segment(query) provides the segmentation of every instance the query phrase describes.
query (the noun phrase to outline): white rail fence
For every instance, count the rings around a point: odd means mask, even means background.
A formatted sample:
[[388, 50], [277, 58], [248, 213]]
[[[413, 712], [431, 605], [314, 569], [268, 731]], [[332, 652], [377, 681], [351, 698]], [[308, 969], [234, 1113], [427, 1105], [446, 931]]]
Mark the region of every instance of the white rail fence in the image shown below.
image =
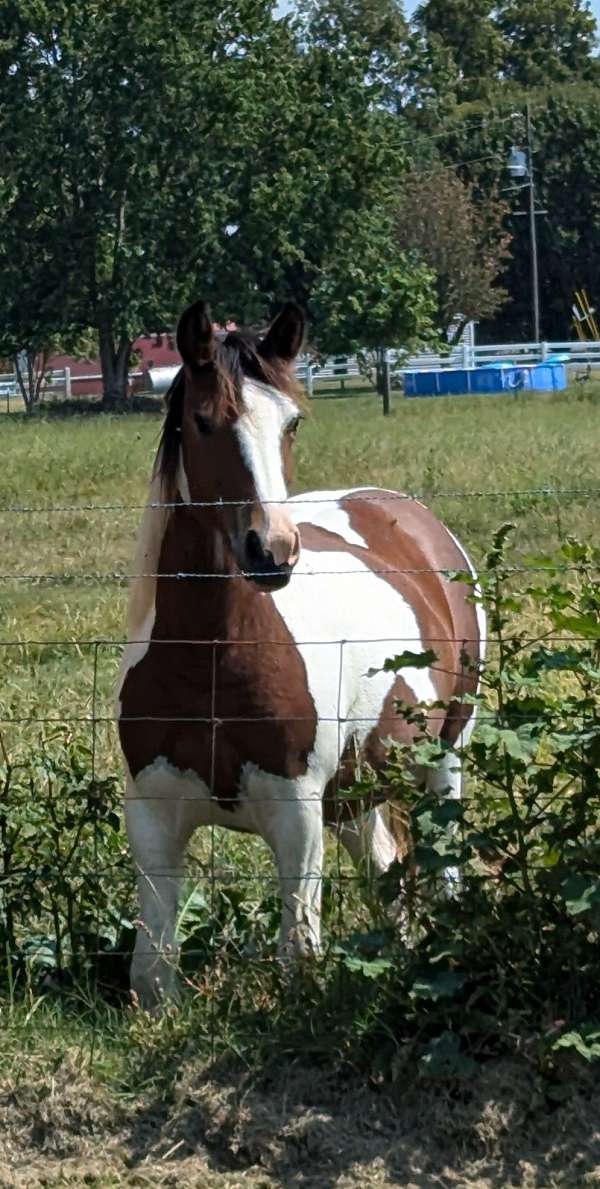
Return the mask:
[[[443, 355], [429, 350], [411, 356], [401, 350], [389, 349], [386, 355], [394, 371], [470, 368], [511, 360], [517, 365], [544, 362], [558, 355], [568, 368], [588, 373], [600, 367], [600, 342], [563, 341], [531, 342], [475, 345], [468, 338]], [[318, 361], [307, 355], [301, 358], [296, 368], [298, 378], [313, 396], [315, 386], [337, 384], [344, 388], [345, 382], [362, 377], [364, 373], [356, 356], [339, 355]], [[44, 390], [44, 398], [71, 398], [74, 384], [80, 389], [85, 382], [96, 383], [102, 378], [100, 373], [81, 374], [73, 375], [69, 367], [50, 372]], [[142, 388], [150, 393], [161, 394], [167, 390], [178, 370], [177, 365], [132, 372], [129, 380], [143, 381]], [[18, 401], [21, 396], [16, 374], [0, 375], [0, 400], [6, 402], [6, 410], [10, 411], [11, 401]]]
[[[512, 360], [517, 366], [549, 361], [553, 356], [560, 356], [567, 367], [600, 368], [600, 342], [562, 341], [549, 341], [540, 343], [529, 342], [496, 344], [475, 346], [469, 343], [461, 343], [444, 354], [426, 351], [411, 356], [401, 350], [388, 349], [387, 356], [395, 371], [414, 370], [463, 369]], [[362, 375], [358, 360], [355, 356], [339, 356], [319, 364], [304, 356], [297, 367], [298, 377], [306, 383], [333, 382]]]

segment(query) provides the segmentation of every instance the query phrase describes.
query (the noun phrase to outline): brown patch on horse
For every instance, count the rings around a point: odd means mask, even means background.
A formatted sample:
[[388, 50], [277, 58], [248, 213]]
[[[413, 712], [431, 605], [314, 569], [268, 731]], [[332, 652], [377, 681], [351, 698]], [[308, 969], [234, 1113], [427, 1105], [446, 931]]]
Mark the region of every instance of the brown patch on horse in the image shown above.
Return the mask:
[[402, 677], [397, 676], [386, 697], [379, 717], [360, 747], [354, 736], [349, 739], [344, 750], [337, 773], [327, 784], [323, 802], [324, 822], [329, 825], [337, 824], [363, 816], [366, 810], [386, 801], [389, 793], [384, 783], [369, 800], [367, 805], [361, 800], [344, 798], [344, 792], [355, 784], [360, 766], [365, 764], [374, 771], [381, 772], [387, 763], [390, 740], [407, 744], [416, 736], [417, 728], [397, 713], [396, 701], [414, 703], [414, 695]]
[[[315, 744], [317, 721], [315, 707], [309, 692], [304, 660], [270, 597], [234, 573], [233, 563], [223, 571], [234, 577], [160, 578], [157, 583], [156, 614], [151, 643], [146, 655], [127, 673], [122, 690], [121, 741], [133, 778], [161, 756], [179, 770], [195, 772], [226, 808], [234, 809], [243, 766], [248, 763], [279, 777], [295, 778], [306, 773], [308, 757]], [[166, 528], [159, 566], [161, 575], [183, 571], [200, 575], [214, 571], [214, 558], [209, 551], [210, 533], [199, 532], [199, 509], [176, 507]]]

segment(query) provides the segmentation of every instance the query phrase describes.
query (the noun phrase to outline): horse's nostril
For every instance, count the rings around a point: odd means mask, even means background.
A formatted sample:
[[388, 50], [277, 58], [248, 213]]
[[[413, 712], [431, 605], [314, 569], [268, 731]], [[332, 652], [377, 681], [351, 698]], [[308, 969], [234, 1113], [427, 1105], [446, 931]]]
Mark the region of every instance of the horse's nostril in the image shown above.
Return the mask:
[[254, 530], [250, 530], [247, 534], [246, 541], [246, 553], [249, 561], [264, 564], [266, 557], [259, 535]]

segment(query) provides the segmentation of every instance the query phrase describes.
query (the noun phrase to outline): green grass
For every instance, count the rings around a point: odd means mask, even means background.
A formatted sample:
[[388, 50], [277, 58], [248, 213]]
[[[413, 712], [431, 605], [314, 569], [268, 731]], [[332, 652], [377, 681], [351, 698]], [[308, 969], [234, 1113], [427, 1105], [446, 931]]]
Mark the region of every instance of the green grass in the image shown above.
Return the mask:
[[[112, 718], [112, 693], [125, 621], [126, 585], [111, 576], [130, 572], [135, 540], [161, 423], [158, 412], [123, 416], [91, 415], [39, 418], [2, 417], [0, 427], [3, 449], [0, 473], [0, 508], [10, 505], [75, 509], [40, 513], [1, 512], [2, 550], [0, 597], [3, 685], [2, 719], [85, 719], [92, 712], [94, 655], [97, 659], [96, 716]], [[408, 400], [395, 396], [393, 415], [385, 420], [374, 395], [313, 402], [311, 417], [302, 426], [297, 445], [295, 491], [375, 484], [419, 494], [446, 522], [481, 564], [496, 525], [509, 518], [517, 524], [516, 556], [553, 551], [567, 533], [598, 540], [600, 524], [600, 504], [596, 497], [510, 494], [549, 487], [573, 489], [598, 485], [597, 444], [600, 437], [600, 391], [589, 385], [584, 393], [509, 397]], [[3, 722], [2, 734], [9, 755], [19, 754], [46, 729], [42, 723]], [[98, 725], [96, 743], [99, 766], [117, 771], [119, 760], [112, 724]], [[54, 575], [51, 581], [13, 581], [18, 575]], [[76, 510], [81, 505], [123, 506], [123, 510]], [[39, 641], [30, 647], [15, 648], [16, 641]], [[492, 499], [487, 492], [509, 493]]]
[[[300, 994], [298, 1011], [283, 988], [281, 1009], [277, 1008], [277, 971], [252, 959], [238, 987], [235, 970], [218, 959], [205, 975], [220, 1001], [217, 1042], [213, 1045], [211, 1007], [198, 995], [181, 1012], [158, 1021], [82, 997], [42, 1001], [36, 993], [0, 1004], [4, 1039], [0, 1078], [13, 1103], [10, 1135], [34, 1153], [47, 1151], [62, 1161], [60, 1145], [75, 1133], [94, 1137], [76, 1148], [81, 1170], [56, 1174], [27, 1164], [21, 1184], [82, 1184], [102, 1185], [133, 1184], [237, 1185], [280, 1126], [288, 1089], [279, 1080], [258, 1147], [227, 1096], [239, 1074], [219, 1074], [219, 1063], [232, 1058], [244, 1065], [245, 1040], [268, 1061], [271, 1035], [281, 1051], [296, 1054], [318, 1042], [321, 1062], [327, 1050], [327, 1037], [319, 1033], [319, 985], [309, 986]], [[126, 587], [110, 575], [128, 572], [161, 422], [157, 413], [122, 416], [84, 415], [26, 419], [1, 417], [0, 506], [73, 507], [72, 511], [30, 513], [2, 512], [1, 612], [2, 720], [2, 743], [10, 759], [19, 760], [57, 729], [50, 724], [22, 719], [87, 719], [92, 712], [94, 655], [98, 662], [97, 715], [110, 719], [113, 680], [125, 623]], [[517, 523], [515, 558], [552, 551], [567, 534], [599, 541], [600, 501], [589, 495], [510, 494], [553, 487], [568, 489], [597, 488], [600, 390], [589, 384], [584, 393], [406, 401], [395, 396], [393, 416], [385, 420], [373, 395], [315, 401], [297, 443], [295, 491], [375, 484], [419, 494], [447, 523], [481, 565], [495, 528], [506, 519]], [[227, 833], [215, 841], [220, 890], [261, 889], [240, 902], [238, 915], [253, 918], [236, 928], [234, 942], [270, 941], [276, 925], [277, 901], [272, 864], [263, 843]], [[189, 1159], [212, 1127], [223, 1163], [200, 1181], [191, 1165], [168, 1181], [160, 1171], [129, 1181], [131, 1160], [162, 1161], [175, 1143]], [[340, 859], [330, 852], [335, 877], [326, 889], [326, 917], [331, 935], [340, 926], [369, 927], [372, 917], [350, 886], [343, 903], [336, 880]], [[318, 1184], [329, 1159], [348, 1185], [389, 1183], [387, 1174], [357, 1162], [352, 1174], [329, 1150], [317, 1150], [310, 1184]], [[282, 1172], [271, 1154], [268, 1173], [249, 1174], [253, 1189], [287, 1182], [304, 1159], [294, 1135], [286, 1147], [291, 1165]], [[96, 728], [97, 772], [119, 772], [119, 756], [111, 722]], [[487, 1096], [502, 1103], [494, 1139], [502, 1168], [500, 1135], [510, 1132], [516, 1078], [510, 1076], [500, 1096], [495, 1090]], [[113, 1171], [96, 1173], [95, 1136], [110, 1133]], [[474, 1164], [452, 1183], [485, 1187]], [[349, 1149], [354, 1131], [365, 1145], [360, 1111], [343, 1134]], [[425, 1158], [425, 1182], [414, 1172], [414, 1183], [434, 1183], [443, 1172]], [[205, 1122], [201, 1140], [193, 1140], [189, 1102]], [[313, 1124], [310, 1103], [293, 1108], [309, 1134]], [[543, 1175], [531, 1185], [594, 1183]], [[212, 847], [206, 831], [195, 856], [207, 864]], [[533, 1092], [521, 1068], [516, 1079], [528, 1087], [522, 1108], [525, 1118]], [[134, 1102], [139, 1134], [121, 1122]], [[339, 1036], [331, 1035], [331, 1064], [340, 1063]], [[420, 1121], [414, 1137], [414, 1169], [420, 1168]], [[77, 510], [81, 504], [123, 506], [123, 510]], [[56, 581], [15, 581], [34, 574], [56, 576]], [[475, 1125], [470, 1115], [460, 1142], [464, 1148]], [[89, 723], [73, 723], [74, 735], [90, 735]], [[401, 1183], [413, 1183], [413, 1169], [405, 1168]], [[379, 1147], [366, 1145], [373, 1161], [380, 1158]], [[451, 1134], [457, 1119], [448, 1115], [444, 1124]], [[202, 1098], [198, 1086], [209, 1086], [212, 1099]], [[480, 1129], [488, 1100], [482, 1090]], [[434, 1108], [420, 1103], [417, 1120]], [[312, 1037], [301, 1038], [310, 1015]], [[251, 996], [251, 1009], [244, 1013], [243, 994]], [[369, 1019], [369, 987], [362, 1010]], [[202, 877], [196, 876], [196, 891], [205, 891]], [[204, 910], [192, 899], [190, 912]], [[4, 1156], [0, 1140], [0, 1183]], [[210, 1075], [205, 1063], [217, 1060]], [[390, 1180], [398, 1183], [392, 1162]]]
[[[161, 424], [159, 412], [124, 416], [84, 415], [32, 419], [3, 416], [0, 427], [3, 449], [0, 473], [0, 508], [10, 505], [75, 509], [40, 513], [1, 512], [2, 550], [0, 597], [3, 685], [2, 719], [86, 719], [92, 713], [94, 656], [97, 660], [96, 716], [112, 719], [112, 694], [125, 622], [126, 586], [111, 576], [130, 572], [135, 540]], [[580, 393], [510, 397], [407, 400], [395, 396], [393, 415], [385, 420], [373, 395], [313, 402], [311, 417], [303, 424], [297, 444], [295, 490], [377, 484], [421, 495], [467, 545], [478, 565], [483, 559], [494, 529], [506, 518], [517, 522], [516, 554], [552, 552], [566, 533], [598, 540], [600, 524], [599, 501], [594, 497], [509, 494], [555, 486], [567, 489], [593, 487], [598, 483], [597, 443], [600, 438], [600, 392], [588, 385], [583, 400]], [[52, 725], [5, 721], [1, 726], [5, 748], [12, 757], [22, 754]], [[113, 726], [107, 721], [96, 728], [96, 749], [99, 768], [118, 772], [119, 758]], [[250, 868], [259, 844], [235, 842], [236, 853], [245, 848]], [[53, 575], [57, 581], [13, 581], [14, 576]], [[123, 510], [76, 510], [81, 505], [123, 506]], [[29, 647], [15, 648], [15, 641], [38, 641]], [[497, 491], [507, 493], [493, 499], [484, 494]]]

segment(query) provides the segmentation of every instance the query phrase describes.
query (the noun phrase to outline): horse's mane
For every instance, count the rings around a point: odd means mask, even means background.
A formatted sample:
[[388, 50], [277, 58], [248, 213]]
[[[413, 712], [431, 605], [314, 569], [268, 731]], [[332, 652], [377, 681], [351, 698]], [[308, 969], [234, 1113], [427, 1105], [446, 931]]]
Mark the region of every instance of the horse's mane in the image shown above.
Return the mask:
[[[215, 339], [213, 353], [210, 364], [214, 375], [213, 410], [217, 422], [225, 420], [229, 416], [238, 417], [243, 409], [243, 384], [247, 379], [273, 387], [284, 393], [300, 407], [303, 403], [303, 394], [289, 362], [260, 354], [261, 338], [247, 330], [229, 331], [225, 337]], [[171, 501], [175, 497], [185, 389], [185, 374], [182, 366], [165, 396], [167, 410], [161, 433], [154, 474], [160, 477], [164, 499]]]

